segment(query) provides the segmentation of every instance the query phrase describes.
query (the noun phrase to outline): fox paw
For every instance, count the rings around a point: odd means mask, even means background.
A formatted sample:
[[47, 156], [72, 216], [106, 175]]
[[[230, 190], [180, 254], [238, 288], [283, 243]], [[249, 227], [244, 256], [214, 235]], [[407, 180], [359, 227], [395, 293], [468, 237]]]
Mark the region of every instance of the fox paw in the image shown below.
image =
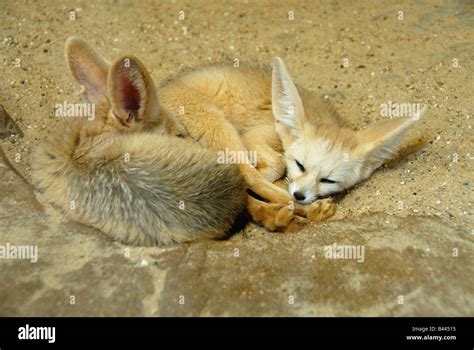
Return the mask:
[[277, 204], [270, 204], [266, 204], [261, 206], [257, 209], [252, 212], [253, 219], [260, 224], [266, 228], [271, 231], [280, 231], [287, 227], [294, 218], [294, 212], [289, 206]]
[[336, 205], [331, 198], [326, 198], [312, 203], [309, 207], [306, 213], [306, 217], [310, 220], [314, 222], [320, 222], [329, 218], [335, 214], [336, 210]]
[[303, 217], [295, 215], [289, 224], [280, 231], [287, 233], [292, 233], [300, 231], [310, 222], [309, 220]]
[[274, 204], [269, 209], [265, 219], [264, 218], [263, 224], [265, 227], [273, 231], [280, 230], [288, 226], [294, 217], [293, 211], [288, 206], [284, 205], [280, 205]]
[[282, 232], [287, 233], [292, 233], [301, 231], [310, 221], [306, 218], [295, 214], [295, 212], [287, 206], [282, 205], [272, 204], [270, 209], [266, 207], [267, 215], [264, 221], [262, 222], [263, 226], [272, 231]]

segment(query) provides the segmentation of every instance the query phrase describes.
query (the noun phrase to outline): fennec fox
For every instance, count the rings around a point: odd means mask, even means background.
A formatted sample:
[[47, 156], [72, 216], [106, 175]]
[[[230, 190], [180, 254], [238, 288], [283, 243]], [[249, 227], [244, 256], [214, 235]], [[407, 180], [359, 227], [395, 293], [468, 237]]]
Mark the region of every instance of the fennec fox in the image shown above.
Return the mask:
[[66, 43], [66, 57], [73, 76], [83, 86], [86, 97], [97, 106], [95, 121], [84, 119], [66, 122], [64, 128], [54, 134], [36, 151], [33, 160], [33, 182], [44, 199], [61, 208], [74, 220], [96, 227], [116, 239], [128, 244], [139, 245], [157, 245], [221, 237], [227, 233], [238, 215], [244, 208], [246, 193], [245, 183], [237, 166], [217, 163], [215, 153], [203, 148], [193, 141], [181, 139], [174, 136], [186, 137], [186, 131], [173, 112], [159, 104], [154, 84], [141, 62], [133, 56], [121, 57], [111, 65], [80, 39], [71, 37]]
[[[294, 222], [295, 214], [305, 216], [314, 221], [321, 221], [335, 213], [334, 204], [328, 199], [316, 200], [351, 187], [367, 178], [385, 161], [395, 157], [397, 148], [406, 133], [419, 117], [394, 119], [380, 122], [361, 131], [355, 131], [345, 127], [336, 112], [325, 100], [294, 84], [282, 60], [277, 57], [273, 63], [273, 69], [248, 67], [212, 66], [190, 72], [168, 82], [158, 92], [164, 104], [176, 113], [181, 108], [179, 116], [191, 138], [198, 140], [206, 147], [217, 150], [228, 148], [235, 151], [251, 151], [257, 154], [257, 169], [248, 164], [240, 164], [241, 171], [251, 190], [270, 202], [270, 204], [249, 196], [247, 206], [254, 219], [270, 229], [281, 229]], [[289, 180], [288, 190], [284, 190], [271, 183], [283, 177], [286, 173]]]

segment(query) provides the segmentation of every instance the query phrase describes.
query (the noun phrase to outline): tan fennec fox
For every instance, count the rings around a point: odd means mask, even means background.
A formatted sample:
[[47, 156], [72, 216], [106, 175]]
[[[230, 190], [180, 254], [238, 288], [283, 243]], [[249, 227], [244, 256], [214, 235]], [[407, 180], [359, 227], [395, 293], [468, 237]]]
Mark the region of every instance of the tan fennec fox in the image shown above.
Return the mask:
[[[398, 118], [381, 122], [361, 131], [355, 131], [345, 127], [334, 109], [325, 101], [307, 90], [295, 86], [282, 60], [276, 57], [273, 64], [273, 69], [252, 67], [212, 66], [190, 72], [168, 82], [158, 91], [163, 104], [177, 113], [181, 109], [179, 117], [191, 138], [199, 141], [206, 147], [217, 150], [228, 148], [235, 151], [251, 151], [257, 154], [257, 171], [249, 164], [240, 164], [242, 173], [251, 190], [271, 203], [266, 203], [249, 196], [247, 206], [254, 220], [271, 229], [284, 228], [293, 222], [294, 214], [306, 216], [313, 221], [320, 221], [334, 214], [336, 208], [330, 199], [315, 200], [351, 187], [367, 178], [384, 162], [395, 157], [397, 148], [407, 131], [419, 119], [420, 114], [411, 118]], [[283, 177], [286, 172], [289, 183], [288, 190], [282, 191], [271, 183]]]

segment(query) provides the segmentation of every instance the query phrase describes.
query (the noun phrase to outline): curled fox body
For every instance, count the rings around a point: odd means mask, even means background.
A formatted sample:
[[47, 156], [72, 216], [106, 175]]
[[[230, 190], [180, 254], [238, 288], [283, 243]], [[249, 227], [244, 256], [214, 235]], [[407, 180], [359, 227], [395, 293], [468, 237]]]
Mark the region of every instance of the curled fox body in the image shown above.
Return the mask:
[[[282, 60], [276, 57], [271, 68], [212, 66], [190, 72], [170, 81], [159, 90], [159, 94], [168, 108], [176, 112], [181, 108], [182, 112], [179, 117], [190, 137], [200, 141], [205, 147], [218, 150], [228, 148], [237, 152], [250, 152], [257, 155], [257, 169], [246, 163], [240, 165], [241, 171], [251, 190], [271, 203], [265, 203], [252, 197], [248, 197], [248, 208], [254, 219], [272, 230], [288, 226], [297, 216], [305, 216], [313, 221], [322, 221], [335, 213], [335, 204], [329, 199], [320, 199], [349, 188], [368, 178], [384, 162], [395, 157], [397, 149], [409, 129], [421, 117], [391, 119], [374, 124], [363, 130], [357, 131], [348, 128], [328, 102], [311, 92], [294, 84]], [[288, 186], [275, 185], [286, 173]], [[287, 210], [289, 202], [292, 210]]]
[[[124, 72], [120, 66], [104, 63], [105, 75], [87, 68], [88, 56], [95, 54], [92, 50], [86, 50], [75, 40], [68, 42], [67, 55], [71, 69], [80, 82], [85, 85], [87, 97], [98, 105], [94, 122], [84, 119], [67, 121], [62, 129], [51, 136], [36, 152], [33, 159], [33, 182], [42, 198], [60, 208], [72, 219], [99, 229], [113, 238], [132, 245], [158, 245], [221, 237], [228, 233], [236, 218], [244, 209], [246, 191], [244, 182], [237, 166], [217, 163], [215, 152], [204, 149], [194, 142], [174, 137], [183, 131], [176, 123], [174, 114], [159, 105], [151, 80], [141, 65], [134, 62], [131, 70]], [[123, 87], [114, 84], [126, 83], [130, 77], [125, 74], [133, 74], [134, 79], [140, 80], [142, 87], [138, 94], [131, 97], [123, 94]], [[117, 122], [117, 117], [111, 117], [111, 113], [123, 113], [134, 117], [134, 125], [124, 126], [126, 120]]]

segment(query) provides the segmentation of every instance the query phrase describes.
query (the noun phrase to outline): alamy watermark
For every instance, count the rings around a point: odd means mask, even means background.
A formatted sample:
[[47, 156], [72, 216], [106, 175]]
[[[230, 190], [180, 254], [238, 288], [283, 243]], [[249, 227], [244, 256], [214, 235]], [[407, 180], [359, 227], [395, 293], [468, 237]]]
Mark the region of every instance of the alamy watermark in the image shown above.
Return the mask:
[[24, 260], [30, 260], [31, 263], [36, 263], [38, 260], [38, 246], [34, 245], [13, 245], [7, 242], [5, 245], [0, 245], [0, 259], [11, 260], [15, 259]]
[[227, 148], [223, 151], [217, 151], [217, 160], [218, 164], [249, 164], [255, 167], [257, 166], [257, 151], [238, 151], [230, 150]]
[[380, 115], [383, 117], [402, 117], [413, 118], [418, 120], [426, 108], [426, 105], [419, 103], [395, 103], [389, 100], [388, 103], [382, 103], [380, 106]]
[[335, 242], [331, 245], [324, 247], [325, 255], [325, 259], [338, 259], [355, 260], [359, 263], [363, 263], [365, 259], [365, 247], [358, 245], [338, 245]]
[[55, 327], [41, 327], [31, 326], [27, 324], [23, 327], [19, 327], [18, 332], [18, 340], [45, 340], [49, 343], [55, 343], [56, 336], [55, 338], [56, 331]]
[[55, 103], [55, 117], [82, 117], [86, 118], [90, 121], [95, 119], [95, 103], [69, 103], [65, 101], [62, 103]]

